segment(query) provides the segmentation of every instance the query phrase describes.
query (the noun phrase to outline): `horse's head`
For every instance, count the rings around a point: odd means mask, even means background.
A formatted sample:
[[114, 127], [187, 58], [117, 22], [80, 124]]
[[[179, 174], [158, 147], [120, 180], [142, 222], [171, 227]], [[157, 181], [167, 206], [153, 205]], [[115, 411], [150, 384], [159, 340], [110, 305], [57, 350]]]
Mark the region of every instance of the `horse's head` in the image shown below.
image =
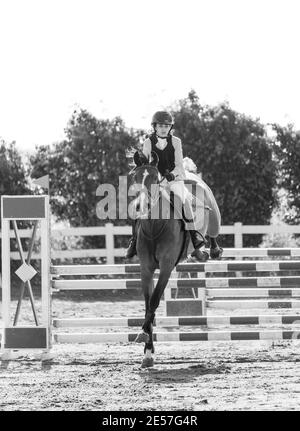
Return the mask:
[[[136, 151], [133, 158], [136, 166], [133, 170], [135, 183], [139, 185], [141, 198], [141, 206], [142, 212], [146, 211], [146, 207], [149, 201], [153, 201], [158, 195], [159, 173], [157, 167], [159, 159], [157, 153], [151, 151], [151, 162], [141, 151]], [[154, 186], [157, 185], [157, 187]]]
[[159, 172], [157, 168], [158, 162], [158, 155], [154, 152], [151, 153], [152, 161], [150, 162], [148, 158], [140, 151], [136, 151], [133, 158], [136, 165], [134, 169], [134, 179], [136, 183], [141, 185], [142, 187], [146, 187], [149, 193], [152, 184], [157, 184], [159, 181]]

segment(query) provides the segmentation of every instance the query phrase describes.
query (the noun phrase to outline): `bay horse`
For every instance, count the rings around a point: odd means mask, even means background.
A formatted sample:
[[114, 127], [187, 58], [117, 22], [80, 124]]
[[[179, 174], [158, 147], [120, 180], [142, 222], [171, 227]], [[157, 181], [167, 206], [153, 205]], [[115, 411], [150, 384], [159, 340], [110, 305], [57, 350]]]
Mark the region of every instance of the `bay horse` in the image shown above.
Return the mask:
[[[141, 151], [135, 151], [134, 160], [136, 166], [133, 171], [136, 184], [140, 185], [142, 189], [139, 196], [140, 216], [136, 223], [137, 235], [137, 254], [140, 261], [141, 281], [145, 302], [145, 318], [142, 328], [142, 332], [138, 334], [135, 341], [139, 343], [145, 343], [142, 367], [150, 367], [154, 365], [153, 355], [154, 351], [153, 338], [153, 325], [155, 314], [172, 271], [179, 261], [185, 258], [190, 236], [184, 225], [184, 221], [174, 214], [176, 210], [171, 204], [164, 205], [165, 196], [159, 191], [160, 175], [157, 168], [158, 156], [154, 151], [151, 155], [151, 163]], [[210, 246], [214, 256], [220, 255], [222, 250], [214, 239]], [[159, 269], [159, 275], [155, 288], [153, 278], [155, 269]], [[158, 217], [151, 217], [150, 212], [158, 215]], [[153, 196], [153, 184], [155, 192]]]

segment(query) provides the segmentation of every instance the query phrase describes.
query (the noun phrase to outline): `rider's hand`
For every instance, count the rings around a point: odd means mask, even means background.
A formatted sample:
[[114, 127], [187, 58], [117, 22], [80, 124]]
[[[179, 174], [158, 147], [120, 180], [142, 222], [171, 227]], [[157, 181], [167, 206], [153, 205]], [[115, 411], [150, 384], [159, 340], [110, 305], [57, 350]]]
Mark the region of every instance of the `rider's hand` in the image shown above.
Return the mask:
[[172, 172], [171, 174], [168, 170], [166, 170], [164, 175], [167, 180], [167, 181], [171, 182], [169, 181], [173, 181], [175, 180], [175, 176]]

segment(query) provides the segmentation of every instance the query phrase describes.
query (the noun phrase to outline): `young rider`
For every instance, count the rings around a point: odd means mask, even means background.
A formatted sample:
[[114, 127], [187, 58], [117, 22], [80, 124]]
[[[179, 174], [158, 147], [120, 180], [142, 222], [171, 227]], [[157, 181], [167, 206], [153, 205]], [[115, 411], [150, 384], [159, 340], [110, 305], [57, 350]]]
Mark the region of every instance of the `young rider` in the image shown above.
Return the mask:
[[[180, 197], [183, 203], [188, 204], [188, 211], [189, 215], [185, 214], [188, 218], [192, 215], [190, 197], [184, 185], [185, 173], [183, 162], [182, 146], [181, 141], [178, 137], [174, 136], [170, 133], [173, 127], [174, 123], [172, 115], [165, 111], [158, 111], [153, 116], [152, 121], [153, 133], [143, 142], [143, 152], [147, 158], [151, 159], [151, 151], [155, 151], [159, 157], [159, 161], [157, 167], [161, 175], [164, 176], [169, 183], [170, 189], [175, 194]], [[202, 250], [205, 246], [205, 241], [202, 234], [196, 230], [189, 230], [193, 245], [195, 249], [191, 255], [200, 261], [207, 260]], [[135, 230], [133, 228], [133, 235], [126, 253], [125, 258], [132, 258], [136, 253], [136, 244], [137, 238]]]

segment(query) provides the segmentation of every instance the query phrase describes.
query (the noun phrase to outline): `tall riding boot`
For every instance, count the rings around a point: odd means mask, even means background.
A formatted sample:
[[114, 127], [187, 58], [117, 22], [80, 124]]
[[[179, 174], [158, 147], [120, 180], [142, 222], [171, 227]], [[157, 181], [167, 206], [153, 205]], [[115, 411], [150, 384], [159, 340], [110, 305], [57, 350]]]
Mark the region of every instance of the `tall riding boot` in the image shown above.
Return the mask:
[[209, 257], [208, 253], [204, 250], [207, 243], [204, 237], [201, 233], [196, 230], [190, 230], [191, 239], [195, 250], [191, 253], [191, 256], [196, 258], [199, 262], [207, 261]]
[[129, 246], [126, 251], [125, 258], [128, 259], [129, 259], [133, 257], [137, 254], [136, 248], [137, 236], [136, 228], [137, 220], [134, 220], [132, 227], [132, 236], [130, 239]]

